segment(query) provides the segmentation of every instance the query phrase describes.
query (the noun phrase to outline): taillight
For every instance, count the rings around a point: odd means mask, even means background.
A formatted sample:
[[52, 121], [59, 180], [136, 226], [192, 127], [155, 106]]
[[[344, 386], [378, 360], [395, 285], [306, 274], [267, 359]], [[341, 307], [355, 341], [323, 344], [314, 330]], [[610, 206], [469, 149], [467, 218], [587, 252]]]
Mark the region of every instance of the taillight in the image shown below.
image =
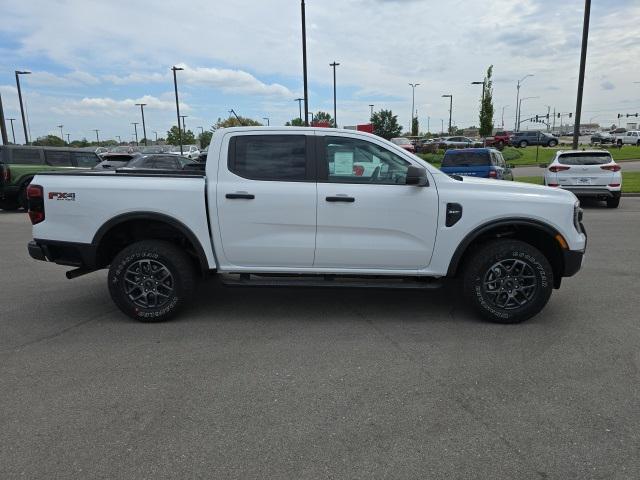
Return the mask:
[[613, 183], [608, 185], [610, 187], [620, 187], [621, 184], [619, 183]]
[[353, 165], [352, 172], [353, 170], [353, 175], [358, 176], [363, 176], [364, 172], [364, 167], [360, 165]]
[[497, 178], [497, 172], [494, 170], [490, 170], [489, 173], [489, 178]]
[[44, 203], [43, 186], [31, 184], [27, 188], [28, 212], [31, 222], [34, 225], [41, 222], [45, 219]]
[[600, 167], [601, 169], [610, 171], [615, 172], [617, 172], [621, 170], [621, 168], [619, 165], [615, 164], [611, 165], [604, 165]]
[[569, 166], [565, 166], [556, 165], [549, 167], [549, 171], [555, 173], [562, 171], [565, 171], [570, 169], [570, 167]]
[[559, 187], [559, 184], [555, 183], [548, 183], [547, 186], [550, 187]]

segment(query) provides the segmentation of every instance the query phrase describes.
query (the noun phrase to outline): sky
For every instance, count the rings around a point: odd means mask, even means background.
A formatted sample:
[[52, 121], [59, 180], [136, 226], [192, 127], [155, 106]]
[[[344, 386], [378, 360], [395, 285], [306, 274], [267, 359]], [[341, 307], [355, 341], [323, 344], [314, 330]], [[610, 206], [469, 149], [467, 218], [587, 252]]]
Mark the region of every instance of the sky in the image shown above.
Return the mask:
[[[15, 118], [16, 141], [23, 141], [14, 70], [29, 70], [33, 74], [20, 77], [32, 138], [60, 132], [58, 125], [73, 139], [95, 138], [95, 128], [102, 139], [119, 137], [131, 141], [135, 122], [141, 122], [138, 103], [144, 103], [148, 138], [163, 137], [176, 119], [171, 65], [185, 68], [177, 74], [181, 110], [189, 130], [209, 129], [219, 117], [226, 118], [232, 108], [239, 114], [278, 126], [298, 116], [298, 101], [303, 92], [300, 11], [300, 0], [184, 0], [180, 2], [154, 2], [139, 0], [0, 0], [0, 90], [7, 118]], [[482, 80], [489, 65], [494, 65], [494, 124], [501, 127], [503, 106], [505, 127], [513, 129], [517, 81], [527, 75], [520, 92], [523, 100], [522, 118], [552, 110], [566, 113], [575, 111], [584, 0], [448, 0], [306, 0], [309, 110], [333, 112], [333, 77], [330, 63], [337, 61], [337, 118], [339, 126], [367, 123], [370, 110], [391, 109], [405, 128], [410, 127], [412, 90], [408, 83], [418, 83], [414, 98], [421, 131], [437, 131], [448, 122], [449, 101], [441, 95], [453, 94], [453, 123], [461, 128], [477, 124], [481, 87], [470, 82]], [[609, 126], [622, 114], [640, 112], [640, 39], [640, 3], [636, 0], [593, 0], [583, 108], [583, 123], [590, 121]]]

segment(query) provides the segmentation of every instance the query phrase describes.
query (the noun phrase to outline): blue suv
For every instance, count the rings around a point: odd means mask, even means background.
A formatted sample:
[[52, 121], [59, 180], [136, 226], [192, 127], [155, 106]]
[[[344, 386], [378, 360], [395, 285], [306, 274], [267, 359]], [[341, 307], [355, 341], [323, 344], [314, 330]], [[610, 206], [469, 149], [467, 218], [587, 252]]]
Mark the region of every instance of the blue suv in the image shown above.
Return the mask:
[[472, 148], [468, 149], [454, 149], [446, 151], [442, 162], [441, 169], [445, 174], [454, 175], [470, 176], [482, 178], [491, 178], [503, 180], [513, 180], [513, 175], [511, 166], [506, 163], [502, 155], [498, 150], [491, 148]]

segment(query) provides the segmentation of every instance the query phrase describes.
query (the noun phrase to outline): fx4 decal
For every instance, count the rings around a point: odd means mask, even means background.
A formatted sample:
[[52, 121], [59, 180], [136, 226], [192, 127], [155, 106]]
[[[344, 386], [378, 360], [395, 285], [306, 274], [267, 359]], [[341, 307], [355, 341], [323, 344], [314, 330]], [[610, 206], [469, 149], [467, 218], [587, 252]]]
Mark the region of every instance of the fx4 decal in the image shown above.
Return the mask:
[[48, 195], [49, 200], [56, 200], [75, 201], [75, 197], [76, 195], [75, 193], [63, 192], [49, 192]]

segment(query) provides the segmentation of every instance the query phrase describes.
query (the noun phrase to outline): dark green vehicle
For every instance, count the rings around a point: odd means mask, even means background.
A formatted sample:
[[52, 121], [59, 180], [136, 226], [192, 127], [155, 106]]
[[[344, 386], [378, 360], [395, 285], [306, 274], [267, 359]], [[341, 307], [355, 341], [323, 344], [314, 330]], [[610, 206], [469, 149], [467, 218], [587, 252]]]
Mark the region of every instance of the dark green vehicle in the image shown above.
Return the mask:
[[10, 145], [8, 146], [0, 146], [0, 209], [13, 210], [26, 207], [26, 187], [37, 173], [51, 171], [61, 171], [93, 168], [101, 160], [93, 151], [69, 148], [20, 146]]

